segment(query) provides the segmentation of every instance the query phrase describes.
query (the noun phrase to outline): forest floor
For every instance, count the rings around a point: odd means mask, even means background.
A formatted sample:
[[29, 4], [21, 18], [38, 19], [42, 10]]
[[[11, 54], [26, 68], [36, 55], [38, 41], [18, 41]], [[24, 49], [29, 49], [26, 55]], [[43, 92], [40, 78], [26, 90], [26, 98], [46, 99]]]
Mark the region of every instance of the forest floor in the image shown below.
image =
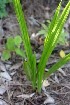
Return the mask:
[[[20, 31], [16, 17], [15, 13], [13, 12], [14, 10], [11, 5], [7, 8], [7, 10], [9, 14], [6, 18], [0, 20], [0, 35], [1, 33], [0, 40], [0, 105], [70, 105], [70, 62], [69, 62], [61, 68], [55, 73], [51, 75], [48, 79], [45, 80], [45, 85], [42, 89], [42, 92], [40, 93], [33, 91], [31, 84], [27, 79], [25, 74], [23, 70], [23, 65], [22, 58], [18, 56], [14, 55], [12, 56], [10, 60], [6, 61], [4, 61], [1, 59], [2, 53], [2, 51], [5, 46], [5, 40], [3, 39], [7, 39], [9, 36], [13, 36], [20, 35]], [[25, 0], [25, 2], [22, 0], [22, 5], [25, 15], [25, 19], [26, 17], [29, 32], [32, 46], [34, 52], [35, 50], [37, 59], [38, 62], [40, 57], [43, 49], [43, 36], [36, 36], [38, 32], [41, 28], [41, 24], [44, 23], [46, 23], [46, 20], [50, 20], [53, 15], [56, 8], [59, 3], [59, 0], [32, 0], [34, 1], [29, 0]], [[68, 41], [68, 45], [58, 45], [53, 52], [49, 60], [47, 66], [46, 64], [46, 69], [47, 69], [55, 63], [56, 63], [60, 56], [59, 54], [60, 50], [64, 50], [64, 51], [66, 54], [70, 52], [70, 45]], [[68, 17], [68, 19], [64, 27], [67, 31], [69, 34], [70, 22], [70, 17]], [[66, 5], [64, 1], [62, 7], [62, 8]], [[55, 2], [56, 1], [58, 2]]]

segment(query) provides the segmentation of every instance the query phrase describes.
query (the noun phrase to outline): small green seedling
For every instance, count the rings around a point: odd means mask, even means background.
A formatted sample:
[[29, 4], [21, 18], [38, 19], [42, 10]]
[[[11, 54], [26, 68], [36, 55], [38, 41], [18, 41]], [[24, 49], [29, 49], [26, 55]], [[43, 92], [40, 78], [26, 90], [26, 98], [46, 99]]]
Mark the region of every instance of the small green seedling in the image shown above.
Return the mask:
[[13, 37], [9, 37], [7, 40], [7, 42], [5, 46], [5, 50], [3, 52], [2, 57], [4, 60], [8, 60], [11, 56], [11, 52], [13, 52], [22, 57], [25, 58], [25, 56], [24, 52], [21, 48], [22, 38], [21, 37], [17, 35], [18, 36]]
[[[33, 54], [30, 42], [29, 35], [26, 23], [24, 16], [24, 14], [22, 10], [21, 3], [20, 5], [20, 0], [13, 0], [13, 3], [15, 10], [18, 22], [19, 22], [19, 23], [20, 28], [21, 32], [22, 37], [21, 35], [23, 46], [24, 44], [25, 53], [27, 61], [23, 61], [23, 68], [29, 80], [31, 81], [33, 89], [37, 89], [39, 93], [40, 92], [41, 92], [42, 85], [43, 81], [45, 78], [45, 77], [47, 78], [53, 73], [66, 63], [70, 60], [70, 54], [68, 54], [64, 57], [62, 58], [55, 64], [49, 69], [47, 73], [45, 72], [45, 68], [49, 58], [51, 54], [58, 42], [58, 40], [60, 36], [65, 22], [69, 14], [70, 10], [70, 0], [67, 4], [61, 14], [60, 15], [61, 2], [60, 2], [58, 7], [57, 8], [52, 20], [47, 30], [46, 37], [44, 41], [44, 46], [43, 51], [41, 56], [40, 61], [38, 65], [36, 65], [36, 57], [34, 53]], [[11, 46], [12, 50], [14, 50], [14, 42], [12, 39], [12, 43], [13, 43]], [[7, 48], [10, 50], [11, 50], [9, 46], [7, 44]], [[16, 43], [17, 45], [17, 42]]]

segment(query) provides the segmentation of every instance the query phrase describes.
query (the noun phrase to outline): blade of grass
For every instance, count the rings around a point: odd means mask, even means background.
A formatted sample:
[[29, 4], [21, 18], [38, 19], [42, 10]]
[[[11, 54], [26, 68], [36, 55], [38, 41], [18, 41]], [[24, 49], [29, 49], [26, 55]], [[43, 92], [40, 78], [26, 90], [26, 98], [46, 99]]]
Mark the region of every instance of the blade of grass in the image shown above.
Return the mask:
[[[27, 28], [25, 19], [22, 9], [20, 2], [20, 0], [13, 0], [13, 2], [15, 9], [16, 14], [19, 24], [22, 35], [23, 43], [24, 41], [24, 45], [26, 52], [27, 56], [31, 61], [31, 58], [32, 52], [29, 38], [28, 29]], [[29, 54], [30, 52], [30, 56]]]
[[[32, 52], [32, 48], [31, 48], [29, 36], [27, 27], [25, 19], [24, 14], [22, 10], [21, 3], [20, 5], [20, 0], [13, 0], [13, 3], [15, 10], [18, 22], [19, 22], [20, 30], [21, 30], [22, 38], [24, 44], [25, 52], [26, 50], [27, 60], [28, 64], [30, 69], [29, 68], [30, 72], [29, 70], [31, 76], [32, 82], [32, 84], [34, 85], [33, 88], [35, 85], [34, 79], [37, 77], [35, 77], [36, 73], [36, 71], [33, 65], [33, 64], [33, 61], [35, 61], [35, 60], [36, 58], [32, 56], [34, 56]], [[35, 66], [37, 64], [34, 64]], [[35, 62], [34, 62], [35, 63], [37, 62]]]
[[69, 60], [70, 62], [70, 54], [68, 54], [63, 58], [61, 59], [49, 69], [47, 73], [45, 73], [45, 77], [48, 77], [57, 70], [62, 66], [68, 62]]
[[58, 7], [57, 8], [55, 13], [50, 24], [49, 25], [47, 34], [48, 32], [49, 36], [48, 36], [50, 39], [51, 33], [52, 31], [49, 30], [53, 30], [53, 29], [56, 25], [58, 21], [57, 21], [59, 18], [60, 14], [61, 2], [60, 2]]

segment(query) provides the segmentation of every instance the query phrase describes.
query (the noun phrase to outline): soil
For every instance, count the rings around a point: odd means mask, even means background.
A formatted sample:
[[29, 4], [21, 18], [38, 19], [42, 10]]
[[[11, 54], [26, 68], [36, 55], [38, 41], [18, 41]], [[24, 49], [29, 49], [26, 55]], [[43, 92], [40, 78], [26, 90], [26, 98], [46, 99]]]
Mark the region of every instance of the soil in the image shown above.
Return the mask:
[[[0, 86], [3, 85], [6, 90], [3, 94], [0, 95], [0, 105], [70, 105], [70, 62], [65, 65], [61, 68], [60, 67], [61, 71], [60, 70], [55, 73], [49, 77], [46, 81], [48, 81], [47, 85], [44, 91], [44, 87], [41, 92], [42, 93], [38, 93], [38, 92], [33, 90], [31, 84], [27, 79], [25, 74], [23, 70], [24, 69], [23, 67], [22, 58], [18, 57], [20, 56], [13, 55], [11, 59], [8, 61], [4, 61], [0, 59], [0, 69], [2, 69], [5, 67], [6, 71], [8, 72], [12, 79], [10, 81], [6, 80], [4, 80], [0, 75]], [[30, 36], [30, 39], [33, 33], [36, 35], [36, 33], [40, 30], [41, 26], [41, 23], [46, 23], [46, 20], [51, 20], [51, 18], [53, 15], [56, 8], [60, 1], [61, 0], [32, 0], [24, 0], [26, 1], [21, 0], [22, 5], [27, 23]], [[5, 38], [6, 40], [9, 36], [13, 36], [20, 35], [20, 31], [16, 17], [14, 11], [12, 4], [8, 4], [7, 7], [8, 7], [7, 10], [9, 15], [7, 17], [0, 20], [0, 34], [1, 32], [0, 39], [0, 58], [1, 56], [3, 48], [4, 50], [5, 44]], [[59, 44], [53, 52], [49, 60], [47, 66], [46, 64], [46, 69], [47, 69], [55, 63], [60, 58], [59, 53], [59, 52], [62, 48], [66, 53], [69, 53], [70, 51], [70, 47], [68, 42], [68, 46], [60, 46]], [[31, 40], [32, 47], [33, 49], [37, 54], [38, 59], [36, 60], [39, 60], [41, 53], [43, 49], [43, 38], [39, 36], [35, 39], [33, 41]], [[69, 28], [70, 24], [69, 22], [70, 18], [68, 16], [68, 19], [65, 25], [65, 27], [69, 34]], [[67, 1], [63, 1], [62, 6], [63, 7], [66, 5]], [[49, 101], [46, 100], [48, 99]], [[1, 70], [0, 71], [1, 73]]]

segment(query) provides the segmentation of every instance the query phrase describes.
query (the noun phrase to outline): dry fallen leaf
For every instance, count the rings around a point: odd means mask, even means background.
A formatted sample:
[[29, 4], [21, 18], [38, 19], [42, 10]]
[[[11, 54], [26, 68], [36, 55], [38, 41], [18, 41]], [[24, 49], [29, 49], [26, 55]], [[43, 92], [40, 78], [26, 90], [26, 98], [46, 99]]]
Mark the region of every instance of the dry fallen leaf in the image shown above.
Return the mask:
[[4, 100], [0, 99], [0, 105], [8, 105]]
[[61, 73], [62, 73], [63, 76], [67, 76], [65, 72], [66, 71], [62, 71], [64, 70], [60, 68], [57, 70]]
[[5, 72], [1, 72], [0, 75], [1, 77], [7, 79], [5, 80], [11, 81], [12, 79], [8, 72], [6, 70]]
[[11, 76], [15, 75], [16, 71], [12, 71], [14, 72], [10, 73]]
[[46, 87], [50, 85], [51, 84], [47, 81], [49, 80], [44, 80], [43, 82], [43, 86]]
[[25, 98], [25, 99], [33, 97], [35, 93], [33, 93], [29, 95], [27, 94], [18, 95], [17, 97], [20, 98]]
[[42, 89], [44, 93], [47, 97], [47, 98], [44, 102], [44, 104], [54, 104], [55, 102], [55, 100], [49, 95], [44, 86], [43, 85]]
[[51, 96], [48, 96], [46, 100], [45, 99], [44, 104], [54, 104], [55, 101], [54, 100]]
[[1, 62], [0, 63], [0, 70], [2, 71], [6, 71], [5, 65]]
[[59, 53], [59, 54], [61, 58], [65, 57], [65, 53], [62, 49]]
[[22, 62], [20, 63], [18, 63], [12, 66], [12, 68], [11, 66], [9, 70], [11, 71], [12, 70], [20, 69], [18, 68], [22, 66], [21, 65], [24, 63]]
[[[1, 85], [0, 88], [0, 95], [3, 95], [6, 91], [6, 90], [5, 86]], [[0, 105], [1, 105], [1, 104], [0, 103]]]

